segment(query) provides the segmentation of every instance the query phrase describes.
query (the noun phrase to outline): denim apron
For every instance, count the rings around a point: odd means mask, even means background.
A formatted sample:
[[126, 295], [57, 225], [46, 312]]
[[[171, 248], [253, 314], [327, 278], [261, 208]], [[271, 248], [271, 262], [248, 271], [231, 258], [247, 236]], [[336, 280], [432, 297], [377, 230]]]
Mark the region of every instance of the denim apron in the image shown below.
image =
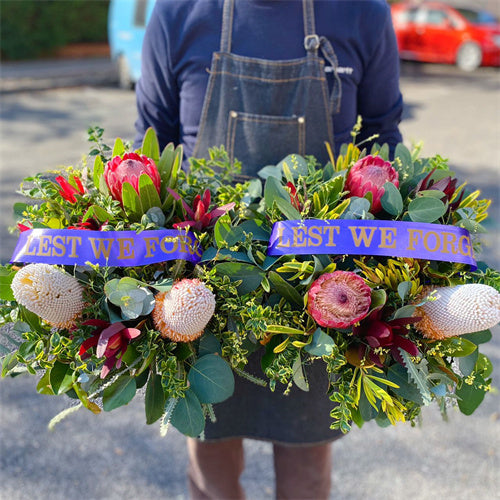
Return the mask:
[[[324, 164], [327, 160], [325, 140], [333, 146], [332, 114], [338, 111], [340, 103], [340, 81], [336, 73], [332, 94], [329, 95], [324, 69], [324, 60], [317, 55], [320, 48], [333, 69], [337, 67], [336, 57], [328, 40], [315, 34], [313, 0], [303, 0], [305, 58], [284, 61], [272, 61], [239, 56], [230, 53], [234, 7], [234, 0], [224, 0], [221, 52], [214, 53], [194, 157], [206, 156], [209, 147], [224, 145], [232, 158], [240, 160], [243, 165], [242, 174], [255, 177], [258, 170], [267, 164], [276, 164], [290, 153], [313, 154]], [[212, 440], [236, 437], [247, 437], [282, 443], [298, 444], [328, 442], [340, 436], [339, 432], [330, 430], [332, 405], [327, 394], [329, 383], [324, 364], [319, 359], [305, 369], [311, 391], [305, 392], [294, 386], [288, 396], [283, 395], [284, 386], [277, 386], [275, 393], [236, 375], [235, 394], [225, 402], [215, 405], [216, 423], [208, 421], [205, 430], [205, 440]], [[260, 378], [264, 378], [260, 365], [261, 349], [250, 356], [245, 371]]]
[[[329, 41], [315, 33], [315, 24], [313, 0], [303, 0], [304, 30], [304, 58], [274, 61], [240, 56], [231, 53], [233, 20], [235, 0], [224, 0], [220, 51], [213, 54], [208, 85], [202, 111], [196, 145], [193, 153], [193, 157], [207, 157], [209, 148], [224, 145], [232, 161], [237, 158], [242, 164], [242, 174], [255, 177], [259, 169], [267, 165], [276, 164], [287, 155], [293, 153], [315, 155], [323, 165], [328, 161], [325, 141], [333, 147], [334, 136], [332, 115], [338, 111], [341, 97], [340, 80], [337, 74], [337, 59]], [[325, 75], [324, 59], [318, 56], [319, 49], [334, 71], [334, 87], [330, 95]]]

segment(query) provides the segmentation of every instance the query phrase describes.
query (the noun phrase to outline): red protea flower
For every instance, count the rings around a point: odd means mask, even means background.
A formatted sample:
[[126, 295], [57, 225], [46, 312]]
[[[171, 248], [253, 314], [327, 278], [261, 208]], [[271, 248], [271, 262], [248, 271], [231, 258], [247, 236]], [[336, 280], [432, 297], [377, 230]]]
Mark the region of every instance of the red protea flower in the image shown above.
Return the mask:
[[412, 356], [417, 356], [419, 353], [417, 346], [407, 337], [407, 332], [406, 325], [418, 322], [421, 318], [415, 317], [398, 318], [388, 321], [383, 320], [383, 309], [379, 308], [372, 312], [369, 317], [364, 320], [358, 325], [353, 327], [353, 334], [361, 339], [369, 345], [359, 345], [359, 356], [361, 360], [367, 355], [372, 362], [379, 366], [383, 366], [383, 354], [373, 352], [374, 349], [380, 348], [384, 348], [389, 350], [396, 361], [403, 364], [403, 360], [398, 348], [403, 349]]
[[295, 186], [292, 182], [287, 182], [287, 187], [289, 188], [290, 192], [290, 201], [293, 207], [299, 211], [300, 212], [301, 212], [303, 208], [303, 204], [301, 202], [297, 193], [297, 190]]
[[126, 153], [122, 156], [116, 156], [105, 165], [104, 176], [107, 185], [113, 198], [122, 203], [122, 189], [124, 182], [129, 182], [139, 195], [139, 179], [142, 174], [146, 174], [151, 178], [158, 193], [160, 193], [161, 178], [157, 168], [153, 160], [144, 155], [140, 155], [136, 153]]
[[79, 177], [73, 174], [71, 177], [73, 184], [69, 182], [62, 176], [58, 176], [54, 179], [60, 186], [59, 194], [66, 200], [71, 203], [76, 203], [77, 199], [74, 195], [84, 195], [85, 191], [81, 181]]
[[216, 222], [218, 218], [234, 207], [236, 203], [230, 203], [214, 209], [210, 211], [209, 208], [211, 200], [211, 195], [208, 189], [203, 193], [203, 197], [198, 195], [194, 198], [192, 208], [173, 190], [171, 188], [167, 188], [168, 192], [177, 200], [181, 201], [184, 210], [186, 214], [187, 220], [173, 224], [174, 229], [189, 228], [201, 230], [211, 226]]
[[[440, 200], [445, 203], [451, 201], [457, 190], [457, 179], [450, 176], [448, 176], [437, 181], [431, 178], [437, 169], [434, 169], [418, 183], [413, 192], [414, 194], [418, 194], [419, 192], [428, 190], [432, 191], [434, 190], [443, 192], [444, 196]], [[464, 195], [464, 190], [462, 190], [459, 196], [453, 203], [449, 205], [448, 210], [455, 210], [459, 207]]]
[[127, 350], [130, 341], [140, 335], [141, 331], [135, 328], [128, 328], [121, 322], [111, 324], [107, 321], [96, 319], [92, 319], [81, 323], [84, 325], [96, 326], [93, 336], [85, 340], [80, 347], [79, 355], [83, 360], [90, 356], [88, 350], [96, 346], [96, 356], [100, 358], [104, 357], [106, 360], [102, 368], [100, 376], [103, 380], [114, 367], [120, 368], [123, 357]]
[[83, 230], [91, 230], [96, 231], [101, 229], [101, 223], [99, 223], [96, 219], [92, 218], [87, 219], [84, 223], [81, 216], [78, 221], [75, 225], [69, 226], [66, 228], [68, 229]]
[[381, 199], [385, 191], [383, 186], [386, 182], [390, 182], [399, 188], [399, 177], [397, 171], [392, 167], [390, 162], [383, 160], [382, 157], [369, 155], [357, 161], [350, 170], [347, 176], [345, 187], [349, 192], [349, 196], [353, 196], [364, 197], [368, 192], [372, 193], [371, 213], [376, 214], [382, 210]]
[[371, 289], [360, 276], [352, 272], [342, 271], [336, 271], [332, 273], [325, 273], [313, 282], [308, 293], [308, 312], [318, 324], [330, 328], [347, 328], [366, 316], [369, 310], [371, 302]]
[[24, 224], [20, 223], [18, 223], [17, 226], [20, 232], [22, 232], [30, 230], [34, 227], [31, 226], [28, 226]]

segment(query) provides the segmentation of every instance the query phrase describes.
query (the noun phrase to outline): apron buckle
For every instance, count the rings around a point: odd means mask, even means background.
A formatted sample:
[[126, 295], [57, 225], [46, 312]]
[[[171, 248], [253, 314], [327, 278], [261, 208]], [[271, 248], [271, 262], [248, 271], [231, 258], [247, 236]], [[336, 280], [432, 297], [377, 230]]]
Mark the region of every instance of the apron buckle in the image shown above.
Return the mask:
[[304, 41], [304, 46], [307, 51], [316, 50], [320, 47], [320, 39], [318, 35], [316, 34], [312, 34], [314, 35], [309, 35], [305, 36]]

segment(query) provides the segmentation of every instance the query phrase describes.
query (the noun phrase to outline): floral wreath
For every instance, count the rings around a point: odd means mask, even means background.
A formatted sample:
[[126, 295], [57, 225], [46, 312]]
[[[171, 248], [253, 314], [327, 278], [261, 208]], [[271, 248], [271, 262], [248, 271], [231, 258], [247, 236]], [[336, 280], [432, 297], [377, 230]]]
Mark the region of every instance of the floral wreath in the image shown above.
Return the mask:
[[[474, 260], [481, 250], [480, 235], [490, 202], [457, 182], [443, 157], [422, 158], [399, 143], [390, 163], [388, 145], [375, 145], [369, 152], [354, 142], [342, 147], [339, 157], [322, 167], [314, 157], [288, 156], [277, 165], [262, 168], [257, 179], [236, 183], [241, 165], [230, 162], [223, 148], [211, 150], [209, 159], [190, 159], [190, 172], [181, 170], [182, 148], [170, 144], [161, 152], [153, 129], [147, 131], [141, 149], [135, 150], [118, 138], [111, 150], [103, 141], [103, 129], [89, 129], [94, 165], [43, 173], [24, 179], [20, 190], [30, 201], [14, 205], [20, 237], [11, 262], [0, 269], [0, 317], [5, 325], [1, 334], [2, 376], [27, 372], [38, 377], [38, 393], [68, 396], [75, 403], [51, 420], [50, 427], [82, 406], [95, 413], [114, 410], [143, 392], [147, 424], [160, 421], [163, 435], [170, 423], [187, 436], [202, 436], [206, 419], [215, 420], [216, 404], [232, 396], [235, 375], [286, 393], [310, 389], [304, 366], [321, 362], [330, 378], [327, 396], [334, 403], [331, 428], [344, 432], [373, 418], [380, 426], [418, 419], [422, 407], [436, 401], [444, 416], [451, 405], [468, 415], [477, 408], [490, 388], [492, 365], [478, 347], [492, 338], [489, 329], [500, 321], [500, 273]], [[245, 371], [249, 355], [262, 350], [262, 378]]]

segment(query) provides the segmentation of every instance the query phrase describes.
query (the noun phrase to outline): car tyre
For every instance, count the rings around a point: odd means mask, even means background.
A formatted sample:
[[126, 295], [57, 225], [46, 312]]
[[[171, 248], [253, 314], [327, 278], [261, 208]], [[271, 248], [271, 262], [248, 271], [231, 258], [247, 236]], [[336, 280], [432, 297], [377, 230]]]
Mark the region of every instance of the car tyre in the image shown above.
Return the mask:
[[131, 90], [133, 87], [133, 82], [131, 77], [130, 70], [126, 57], [122, 53], [117, 60], [118, 84], [120, 88], [127, 90]]
[[464, 71], [473, 71], [478, 68], [481, 64], [482, 60], [482, 51], [480, 47], [477, 43], [473, 42], [464, 42], [459, 48], [457, 54], [456, 63], [458, 67]]

